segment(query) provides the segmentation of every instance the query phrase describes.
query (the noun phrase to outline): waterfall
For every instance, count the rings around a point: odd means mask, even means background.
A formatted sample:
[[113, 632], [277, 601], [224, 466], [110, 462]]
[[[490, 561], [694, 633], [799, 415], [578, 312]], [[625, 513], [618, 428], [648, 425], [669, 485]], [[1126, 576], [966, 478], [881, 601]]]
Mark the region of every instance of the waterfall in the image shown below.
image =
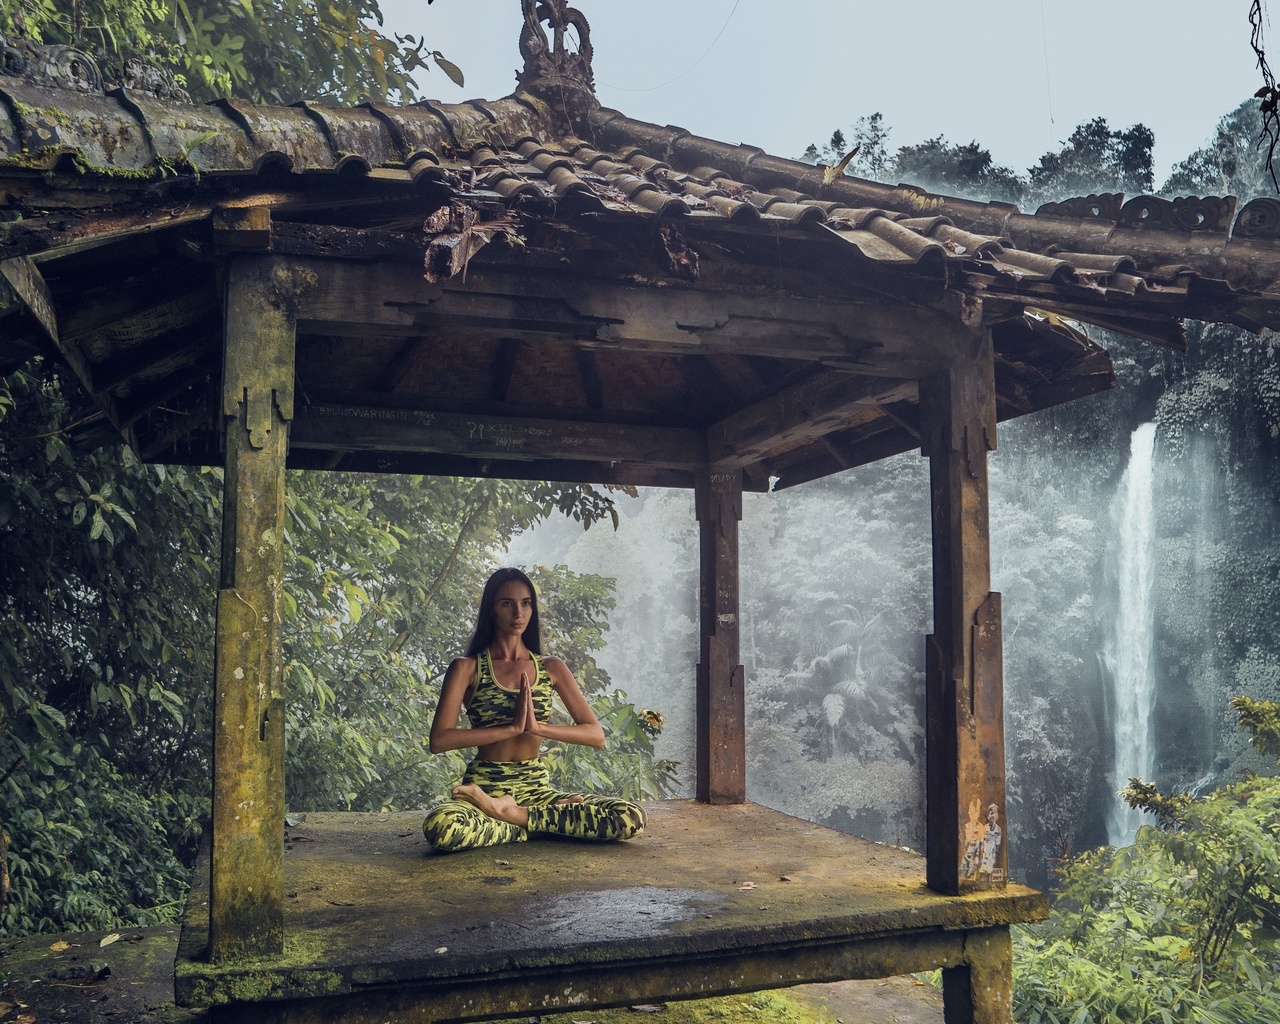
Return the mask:
[[[1116, 790], [1122, 789], [1132, 776], [1150, 780], [1154, 770], [1154, 739], [1152, 733], [1152, 714], [1155, 697], [1153, 580], [1154, 558], [1153, 470], [1156, 430], [1155, 423], [1144, 423], [1135, 430], [1131, 439], [1130, 458], [1113, 505], [1116, 539], [1113, 567], [1116, 584], [1116, 606], [1104, 653], [1111, 684], [1110, 706], [1114, 744], [1113, 780]], [[1131, 844], [1144, 815], [1129, 808], [1117, 795], [1108, 821], [1109, 841], [1118, 846]]]

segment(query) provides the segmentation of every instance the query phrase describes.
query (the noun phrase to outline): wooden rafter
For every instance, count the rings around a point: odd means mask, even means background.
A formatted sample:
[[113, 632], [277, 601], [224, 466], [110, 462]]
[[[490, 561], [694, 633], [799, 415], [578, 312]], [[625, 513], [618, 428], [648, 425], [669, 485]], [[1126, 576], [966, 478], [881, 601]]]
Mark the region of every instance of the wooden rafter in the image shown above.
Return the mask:
[[845, 426], [848, 415], [859, 407], [875, 407], [881, 403], [905, 400], [915, 395], [915, 381], [858, 377], [831, 371], [822, 371], [723, 419], [708, 429], [708, 458], [712, 463], [723, 466], [744, 466], [761, 460], [783, 444], [793, 447], [813, 442]]

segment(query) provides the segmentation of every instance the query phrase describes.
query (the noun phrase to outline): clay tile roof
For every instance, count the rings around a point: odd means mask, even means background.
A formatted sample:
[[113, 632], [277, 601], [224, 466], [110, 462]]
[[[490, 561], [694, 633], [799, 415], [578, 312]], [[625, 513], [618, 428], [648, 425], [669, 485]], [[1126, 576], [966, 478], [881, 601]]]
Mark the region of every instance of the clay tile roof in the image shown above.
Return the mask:
[[[703, 430], [721, 422], [751, 442], [738, 451], [753, 486], [789, 485], [919, 446], [917, 378], [932, 372], [953, 326], [990, 328], [1001, 419], [1106, 389], [1115, 379], [1107, 352], [1073, 324], [1093, 324], [1170, 346], [1185, 346], [1184, 318], [1280, 329], [1280, 200], [1222, 197], [1082, 196], [1024, 211], [1008, 203], [976, 201], [852, 177], [673, 126], [643, 122], [597, 104], [585, 46], [578, 54], [534, 52], [513, 96], [460, 103], [256, 106], [233, 100], [197, 106], [172, 90], [71, 89], [40, 75], [0, 74], [0, 182], [8, 202], [0, 233], [0, 293], [24, 289], [1, 310], [13, 332], [0, 334], [0, 371], [52, 343], [88, 385], [113, 426], [145, 457], [218, 462], [219, 272], [236, 253], [274, 253], [354, 286], [299, 323], [299, 381], [320, 406], [449, 410], [524, 416], [513, 380], [552, 381], [558, 416], [606, 424]], [[298, 465], [405, 471], [689, 484], [687, 438], [663, 434], [637, 470], [565, 456], [554, 462], [328, 451], [318, 436], [298, 447]], [[835, 389], [833, 417], [821, 428], [751, 440], [755, 419], [811, 403], [810, 387]], [[101, 282], [136, 259], [146, 270], [127, 277], [127, 310]]]
[[[593, 212], [723, 223], [774, 231], [780, 223], [888, 267], [945, 268], [948, 287], [975, 295], [1052, 305], [1081, 320], [1114, 323], [1116, 296], [1124, 295], [1130, 317], [1160, 320], [1210, 316], [1253, 327], [1280, 327], [1280, 200], [1256, 199], [1237, 212], [1235, 197], [1129, 198], [1113, 193], [1074, 198], [1025, 212], [1003, 202], [978, 202], [845, 176], [824, 184], [824, 169], [769, 154], [758, 148], [701, 137], [683, 128], [646, 123], [602, 107], [581, 89], [558, 110], [534, 84], [510, 97], [454, 104], [426, 101], [402, 108], [375, 102], [344, 110], [306, 101], [291, 107], [255, 106], [234, 99], [203, 106], [120, 88], [97, 94], [52, 88], [48, 82], [9, 77], [0, 80], [0, 178], [74, 169], [84, 183], [161, 182], [191, 174], [252, 189], [263, 176], [284, 175], [290, 180], [333, 177], [389, 188], [443, 188], [465, 198], [472, 189], [512, 206], [538, 204], [561, 215]], [[2, 257], [39, 251], [33, 232], [25, 230], [0, 243]], [[1183, 298], [1180, 304], [1168, 302], [1171, 287]]]

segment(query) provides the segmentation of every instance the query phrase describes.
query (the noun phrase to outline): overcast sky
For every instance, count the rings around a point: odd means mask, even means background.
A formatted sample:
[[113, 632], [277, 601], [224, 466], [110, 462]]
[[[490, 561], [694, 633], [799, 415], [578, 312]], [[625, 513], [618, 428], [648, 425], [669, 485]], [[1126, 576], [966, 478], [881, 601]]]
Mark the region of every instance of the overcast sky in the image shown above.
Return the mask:
[[[793, 157], [864, 115], [880, 111], [891, 129], [890, 150], [940, 134], [957, 144], [975, 140], [990, 149], [996, 161], [1023, 172], [1085, 120], [1102, 115], [1115, 129], [1141, 122], [1154, 130], [1157, 185], [1175, 163], [1210, 138], [1216, 122], [1261, 85], [1250, 46], [1247, 0], [643, 0], [574, 0], [591, 25], [597, 91], [602, 103], [634, 117]], [[422, 34], [466, 73], [466, 88], [458, 89], [438, 70], [420, 76], [425, 96], [451, 102], [477, 97], [497, 98], [513, 91], [521, 16], [517, 0], [382, 0], [386, 30]]]

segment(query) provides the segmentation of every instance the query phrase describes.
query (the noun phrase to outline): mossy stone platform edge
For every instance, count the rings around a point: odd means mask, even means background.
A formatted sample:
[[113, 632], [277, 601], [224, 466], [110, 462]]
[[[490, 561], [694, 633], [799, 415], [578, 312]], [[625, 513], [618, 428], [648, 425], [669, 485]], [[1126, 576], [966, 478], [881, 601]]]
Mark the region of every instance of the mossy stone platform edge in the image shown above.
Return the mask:
[[641, 841], [604, 847], [537, 842], [444, 857], [430, 855], [420, 838], [420, 812], [387, 815], [317, 814], [292, 834], [286, 865], [287, 906], [284, 957], [215, 965], [204, 959], [208, 923], [205, 860], [196, 868], [175, 969], [175, 992], [180, 1006], [321, 999], [359, 1020], [358, 1003], [369, 1002], [371, 1017], [428, 1005], [442, 1018], [689, 998], [816, 981], [889, 976], [962, 963], [967, 932], [1044, 918], [1049, 911], [1044, 895], [1019, 885], [951, 897], [935, 895], [923, 885], [923, 859], [909, 851], [874, 844], [754, 805], [710, 808], [687, 800], [648, 805], [649, 830]]

